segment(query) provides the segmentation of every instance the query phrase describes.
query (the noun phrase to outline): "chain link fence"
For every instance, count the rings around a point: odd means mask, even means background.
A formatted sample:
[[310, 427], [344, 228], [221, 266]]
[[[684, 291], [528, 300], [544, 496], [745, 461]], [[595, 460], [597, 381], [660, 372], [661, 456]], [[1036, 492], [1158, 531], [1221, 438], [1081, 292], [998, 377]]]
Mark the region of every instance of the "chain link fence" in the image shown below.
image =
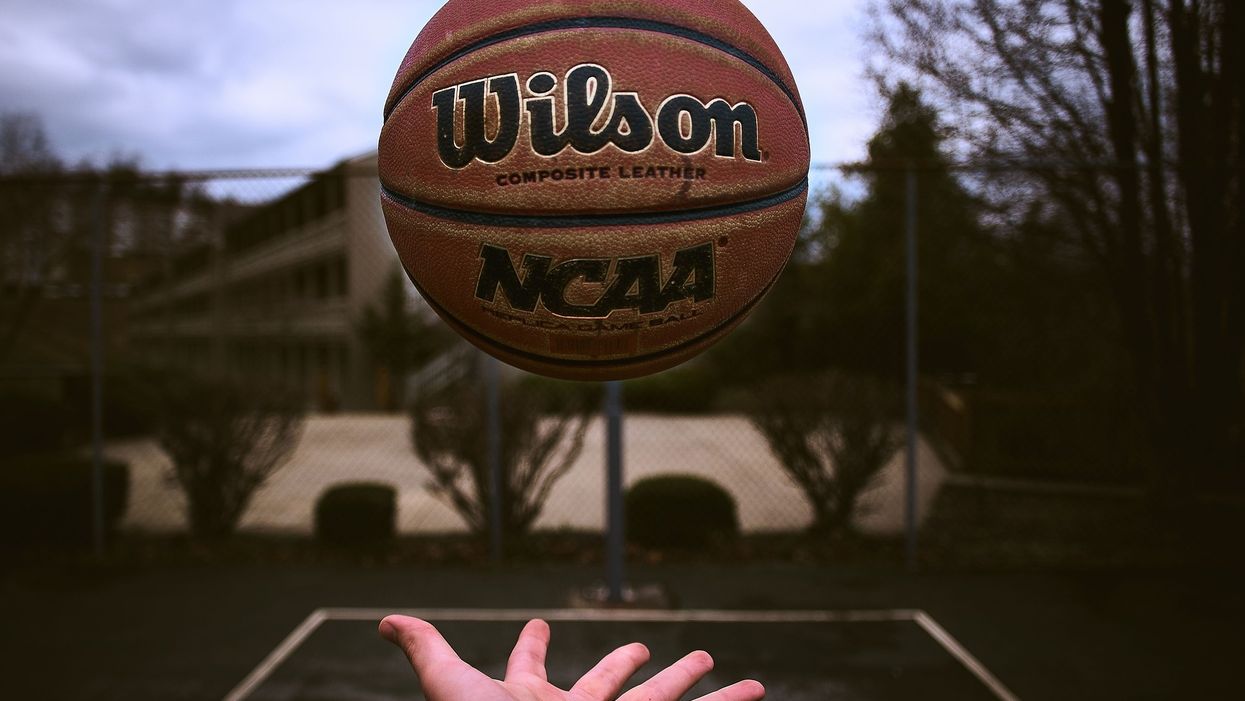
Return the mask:
[[[791, 266], [749, 322], [702, 358], [657, 376], [624, 383], [624, 472], [627, 484], [663, 474], [695, 475], [717, 484], [733, 498], [743, 534], [802, 533], [835, 524], [868, 537], [896, 538], [903, 533], [910, 489], [917, 519], [936, 548], [973, 540], [972, 532], [1024, 527], [1067, 543], [1067, 529], [1101, 530], [1088, 515], [1102, 511], [1086, 494], [1138, 504], [1155, 483], [1154, 417], [1144, 412], [1109, 262], [1077, 236], [1077, 225], [1041, 209], [983, 205], [958, 184], [959, 179], [995, 179], [986, 189], [1017, 187], [1011, 177], [1055, 166], [1035, 164], [969, 169], [876, 164], [824, 174]], [[185, 376], [241, 378], [257, 396], [276, 386], [294, 391], [303, 418], [298, 432], [236, 517], [243, 532], [311, 535], [318, 501], [331, 487], [359, 482], [387, 484], [396, 493], [398, 534], [429, 535], [487, 530], [489, 483], [476, 471], [485, 431], [477, 410], [486, 403], [479, 354], [454, 339], [404, 280], [382, 219], [374, 154], [322, 171], [10, 176], [0, 182], [2, 220], [0, 366], [10, 467], [31, 453], [79, 451], [92, 436], [92, 304], [100, 319], [103, 457], [128, 466], [128, 495], [115, 526], [123, 534], [182, 533], [192, 526], [187, 481], [178, 478], [161, 432], [159, 389]], [[502, 403], [517, 407], [537, 396], [558, 398], [520, 410], [500, 435], [513, 443], [547, 437], [558, 450], [506, 453], [507, 529], [601, 533], [606, 524], [606, 435], [598, 387], [557, 383], [509, 371], [502, 373]], [[900, 441], [906, 341], [907, 227], [917, 236], [921, 431], [910, 485]], [[1240, 486], [1240, 463], [1202, 476], [1191, 493]], [[845, 485], [848, 464], [863, 464], [860, 485]]]

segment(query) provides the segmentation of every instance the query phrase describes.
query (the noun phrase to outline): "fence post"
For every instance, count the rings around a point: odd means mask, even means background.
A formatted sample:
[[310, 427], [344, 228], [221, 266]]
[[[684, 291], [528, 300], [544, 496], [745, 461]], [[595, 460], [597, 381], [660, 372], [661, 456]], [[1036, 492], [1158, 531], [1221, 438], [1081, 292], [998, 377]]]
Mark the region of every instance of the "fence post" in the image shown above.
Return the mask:
[[619, 381], [606, 382], [605, 409], [607, 440], [607, 567], [608, 601], [614, 604], [622, 603], [625, 577], [625, 527], [623, 489], [623, 461], [622, 424], [623, 420], [622, 385]]
[[90, 297], [90, 352], [91, 408], [92, 480], [92, 537], [93, 551], [96, 558], [103, 558], [105, 545], [105, 517], [103, 463], [102, 406], [103, 384], [103, 346], [102, 331], [103, 261], [105, 242], [105, 214], [107, 191], [107, 183], [102, 180], [96, 184], [92, 195], [91, 216], [91, 274]]
[[917, 567], [917, 457], [919, 434], [919, 423], [917, 397], [918, 371], [918, 279], [917, 204], [918, 188], [916, 168], [910, 163], [906, 170], [906, 215], [905, 219], [907, 276], [906, 303], [906, 447], [905, 466], [906, 484], [905, 523], [905, 558], [908, 571], [915, 571]]
[[498, 360], [490, 355], [481, 353], [485, 365], [486, 423], [486, 434], [487, 464], [490, 483], [489, 522], [490, 544], [490, 557], [494, 563], [500, 562], [503, 556], [502, 501], [503, 480], [501, 459], [502, 445], [502, 436], [500, 396], [500, 365]]

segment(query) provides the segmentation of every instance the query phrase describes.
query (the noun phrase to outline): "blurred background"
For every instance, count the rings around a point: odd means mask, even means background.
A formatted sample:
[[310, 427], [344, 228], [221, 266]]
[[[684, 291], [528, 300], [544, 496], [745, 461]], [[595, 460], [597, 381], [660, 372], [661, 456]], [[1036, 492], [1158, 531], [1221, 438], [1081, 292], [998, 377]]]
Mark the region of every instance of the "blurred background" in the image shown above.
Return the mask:
[[[627, 596], [656, 581], [643, 605], [711, 602], [730, 607], [932, 606], [957, 621], [1020, 697], [1225, 698], [1242, 689], [1227, 661], [1243, 652], [1240, 533], [1245, 521], [1245, 233], [1242, 181], [1243, 8], [1230, 1], [861, 0], [841, 3], [748, 2], [790, 60], [811, 121], [814, 191], [792, 262], [768, 297], [733, 335], [685, 366], [621, 385]], [[32, 673], [13, 682], [31, 698], [219, 698], [312, 606], [597, 602], [606, 581], [607, 433], [601, 385], [554, 381], [495, 366], [445, 329], [402, 274], [380, 211], [374, 146], [388, 81], [411, 39], [439, 4], [427, 2], [45, 3], [10, 1], [0, 43], [0, 542], [9, 632], [2, 642]], [[186, 609], [195, 610], [216, 653], [161, 644]], [[97, 659], [72, 680], [54, 672], [74, 650]], [[505, 578], [532, 576], [549, 585], [535, 594]], [[462, 573], [462, 584], [427, 584], [432, 572]]]

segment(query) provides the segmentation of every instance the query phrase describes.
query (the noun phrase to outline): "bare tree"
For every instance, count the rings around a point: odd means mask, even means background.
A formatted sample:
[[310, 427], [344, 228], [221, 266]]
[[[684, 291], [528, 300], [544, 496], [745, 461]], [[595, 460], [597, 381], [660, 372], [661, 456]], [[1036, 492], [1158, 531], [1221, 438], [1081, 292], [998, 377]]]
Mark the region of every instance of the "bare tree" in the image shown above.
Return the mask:
[[52, 152], [41, 121], [36, 115], [18, 113], [0, 113], [0, 311], [0, 362], [9, 357], [47, 290], [47, 286], [75, 248], [85, 245], [85, 218], [74, 214], [89, 207], [89, 195], [93, 188], [82, 183], [64, 181], [62, 165]]
[[0, 114], [0, 175], [43, 173], [54, 173], [61, 170], [61, 163], [52, 150], [41, 120], [36, 114], [11, 112]]
[[[49, 297], [80, 294], [89, 283], [92, 234], [98, 225], [102, 231], [107, 252], [104, 271], [110, 285], [134, 283], [145, 271], [155, 270], [159, 259], [169, 260], [175, 243], [207, 237], [203, 218], [217, 205], [201, 187], [170, 176], [154, 177], [141, 173], [136, 162], [116, 160], [101, 169], [86, 163], [68, 171], [56, 156], [37, 114], [0, 113], [0, 363], [10, 359], [17, 348], [39, 327], [40, 311]], [[57, 341], [66, 356], [84, 352], [76, 341]]]
[[180, 487], [186, 499], [191, 533], [200, 538], [222, 538], [233, 533], [253, 494], [283, 463], [297, 445], [301, 434], [303, 413], [300, 403], [290, 393], [274, 388], [263, 388], [226, 378], [190, 378], [180, 375], [164, 377], [159, 402], [161, 414], [159, 442], [172, 461], [171, 480]]
[[1182, 493], [1191, 475], [1222, 478], [1245, 467], [1242, 444], [1245, 406], [1242, 360], [1245, 350], [1245, 231], [1241, 167], [1245, 157], [1245, 127], [1242, 120], [1245, 60], [1239, 37], [1245, 36], [1245, 6], [1232, 0], [876, 0], [872, 38], [887, 59], [878, 76], [906, 71], [931, 89], [959, 116], [960, 142], [966, 152], [989, 160], [1024, 160], [1028, 169], [1017, 178], [995, 177], [982, 188], [1020, 206], [1049, 203], [1048, 216], [1075, 233], [1105, 273], [1118, 312], [1140, 403], [1158, 458], [1153, 484], [1159, 492]]
[[[508, 382], [502, 389], [501, 408], [502, 529], [505, 533], [520, 534], [528, 532], [539, 516], [554, 484], [564, 476], [580, 453], [589, 419], [597, 405], [596, 393], [581, 385], [532, 379]], [[488, 533], [491, 496], [487, 454], [485, 397], [482, 384], [474, 373], [465, 373], [462, 378], [431, 394], [420, 394], [412, 407], [412, 437], [415, 453], [432, 473], [431, 490], [453, 507], [475, 534]]]
[[790, 479], [803, 491], [814, 513], [812, 532], [828, 534], [851, 529], [860, 498], [874, 485], [879, 474], [901, 444], [894, 422], [898, 411], [897, 394], [886, 386], [863, 376], [850, 376], [831, 371], [811, 376], [791, 376], [772, 380], [761, 387], [749, 413], [749, 419], [765, 438]]

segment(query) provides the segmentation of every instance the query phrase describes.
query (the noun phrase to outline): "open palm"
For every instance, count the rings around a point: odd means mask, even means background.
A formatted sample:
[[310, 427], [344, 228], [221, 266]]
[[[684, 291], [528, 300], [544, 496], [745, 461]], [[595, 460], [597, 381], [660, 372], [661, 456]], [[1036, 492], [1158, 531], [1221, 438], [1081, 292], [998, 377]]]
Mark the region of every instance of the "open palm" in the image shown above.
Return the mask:
[[[706, 652], [692, 652], [625, 694], [619, 695], [626, 681], [649, 660], [649, 650], [639, 642], [626, 645], [608, 654], [569, 690], [559, 689], [547, 681], [545, 660], [550, 638], [550, 627], [542, 620], [531, 620], [523, 629], [509, 658], [504, 681], [492, 679], [462, 660], [432, 625], [420, 619], [397, 615], [386, 617], [380, 624], [380, 634], [403, 650], [419, 678], [428, 701], [677, 701], [713, 668], [713, 660]], [[756, 701], [764, 697], [764, 689], [757, 681], [745, 680], [700, 697], [697, 701]]]

